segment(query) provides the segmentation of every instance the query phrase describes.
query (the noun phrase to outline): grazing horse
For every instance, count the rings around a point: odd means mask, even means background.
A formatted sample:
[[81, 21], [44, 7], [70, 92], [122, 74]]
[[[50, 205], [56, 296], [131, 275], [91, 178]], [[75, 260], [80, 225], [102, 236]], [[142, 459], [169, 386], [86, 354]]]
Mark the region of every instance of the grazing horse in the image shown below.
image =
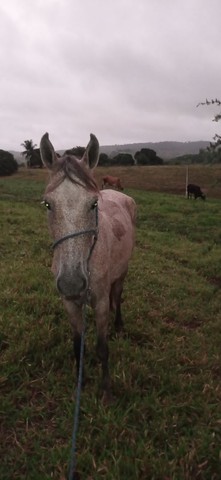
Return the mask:
[[107, 338], [108, 332], [109, 314], [110, 310], [115, 310], [115, 327], [119, 331], [123, 324], [121, 313], [121, 298], [123, 286], [134, 244], [134, 238], [136, 211], [136, 205], [132, 198], [118, 191], [110, 190], [99, 191], [92, 173], [98, 162], [99, 156], [99, 144], [97, 139], [92, 133], [84, 154], [80, 160], [71, 154], [58, 158], [46, 132], [41, 139], [40, 146], [42, 161], [51, 173], [49, 182], [45, 190], [43, 202], [48, 210], [49, 229], [54, 242], [53, 251], [52, 271], [55, 277], [56, 285], [70, 318], [73, 329], [74, 351], [78, 377], [80, 360], [81, 338], [83, 326], [82, 311], [86, 302], [95, 310], [97, 333], [97, 354], [102, 366], [102, 378], [103, 400], [108, 401], [111, 397], [111, 386], [108, 363], [109, 353]]
[[113, 187], [115, 187], [122, 191], [123, 191], [123, 188], [119, 177], [114, 177], [109, 175], [104, 177], [103, 176], [102, 182], [102, 189], [108, 186]]
[[188, 184], [187, 189], [187, 193], [188, 199], [193, 195], [195, 199], [195, 201], [198, 197], [203, 199], [204, 201], [206, 198], [205, 194], [201, 191], [201, 188], [197, 185], [192, 184]]

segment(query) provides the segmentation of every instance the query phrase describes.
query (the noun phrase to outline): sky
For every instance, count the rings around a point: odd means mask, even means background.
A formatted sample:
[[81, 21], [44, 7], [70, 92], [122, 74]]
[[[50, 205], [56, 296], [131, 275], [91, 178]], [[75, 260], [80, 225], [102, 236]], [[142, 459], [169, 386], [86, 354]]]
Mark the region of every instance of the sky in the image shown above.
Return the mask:
[[64, 149], [87, 144], [91, 132], [96, 135], [101, 145], [108, 145], [141, 142], [212, 140], [220, 125], [212, 121], [220, 109], [215, 106], [196, 106], [201, 102], [215, 98], [221, 99], [221, 60], [220, 56], [221, 34], [220, 22], [221, 14], [221, 0], [7, 0], [0, 5], [0, 63], [1, 67], [0, 84], [0, 149], [22, 151], [21, 143], [30, 138], [38, 147], [42, 135], [47, 131], [56, 149]]

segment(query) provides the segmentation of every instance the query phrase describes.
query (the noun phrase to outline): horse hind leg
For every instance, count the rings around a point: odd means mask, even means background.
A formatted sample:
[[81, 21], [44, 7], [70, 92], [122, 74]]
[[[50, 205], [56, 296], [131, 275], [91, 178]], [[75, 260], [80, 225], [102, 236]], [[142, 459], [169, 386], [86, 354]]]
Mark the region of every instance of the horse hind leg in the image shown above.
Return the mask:
[[[80, 366], [81, 350], [82, 333], [83, 327], [82, 308], [77, 306], [72, 302], [68, 300], [63, 299], [63, 302], [66, 309], [69, 315], [70, 323], [72, 327], [73, 335], [73, 348], [76, 366], [76, 372], [77, 382], [78, 382]], [[85, 383], [84, 376], [84, 370], [82, 367], [82, 385], [86, 384]], [[85, 350], [85, 345], [83, 345], [84, 349], [84, 354]]]
[[116, 332], [118, 333], [122, 331], [124, 326], [124, 323], [122, 318], [121, 307], [121, 301], [117, 304], [116, 308], [115, 317], [115, 321], [114, 323]]
[[109, 349], [106, 337], [98, 334], [96, 350], [98, 358], [101, 363], [102, 373], [102, 385], [101, 383], [103, 394], [103, 402], [108, 404], [112, 397], [111, 389], [111, 385], [109, 369]]
[[106, 302], [101, 304], [97, 306], [96, 311], [97, 338], [96, 350], [98, 358], [101, 363], [102, 373], [102, 378], [101, 383], [103, 394], [103, 403], [109, 403], [112, 401], [111, 382], [109, 370], [109, 351], [107, 338], [108, 336], [109, 310], [109, 302], [107, 296]]
[[121, 308], [121, 303], [124, 301], [122, 300], [123, 284], [126, 273], [123, 277], [118, 280], [112, 285], [110, 299], [111, 305], [111, 309], [115, 311], [115, 318], [114, 323], [116, 332], [120, 332], [123, 330], [124, 324], [122, 317]]

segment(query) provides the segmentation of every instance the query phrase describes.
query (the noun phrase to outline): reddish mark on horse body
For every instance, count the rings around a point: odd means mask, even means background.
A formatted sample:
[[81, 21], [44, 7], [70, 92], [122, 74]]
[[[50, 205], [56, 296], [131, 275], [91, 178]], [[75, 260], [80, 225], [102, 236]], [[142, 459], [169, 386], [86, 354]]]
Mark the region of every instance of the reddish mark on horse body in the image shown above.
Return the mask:
[[125, 235], [126, 231], [122, 224], [116, 219], [113, 219], [112, 229], [114, 234], [116, 238], [120, 241], [123, 236]]

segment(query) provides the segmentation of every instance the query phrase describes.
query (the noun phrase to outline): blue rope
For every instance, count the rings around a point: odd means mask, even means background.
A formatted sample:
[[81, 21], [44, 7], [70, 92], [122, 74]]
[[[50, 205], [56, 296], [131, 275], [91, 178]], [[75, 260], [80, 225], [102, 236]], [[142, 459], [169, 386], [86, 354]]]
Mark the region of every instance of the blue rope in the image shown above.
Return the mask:
[[83, 307], [83, 327], [81, 335], [80, 361], [79, 366], [79, 371], [77, 388], [76, 397], [74, 417], [74, 424], [72, 436], [71, 458], [70, 463], [69, 475], [68, 480], [78, 480], [78, 475], [75, 471], [76, 465], [76, 440], [79, 421], [80, 402], [82, 383], [83, 368], [84, 346], [84, 341], [86, 326], [86, 301]]

